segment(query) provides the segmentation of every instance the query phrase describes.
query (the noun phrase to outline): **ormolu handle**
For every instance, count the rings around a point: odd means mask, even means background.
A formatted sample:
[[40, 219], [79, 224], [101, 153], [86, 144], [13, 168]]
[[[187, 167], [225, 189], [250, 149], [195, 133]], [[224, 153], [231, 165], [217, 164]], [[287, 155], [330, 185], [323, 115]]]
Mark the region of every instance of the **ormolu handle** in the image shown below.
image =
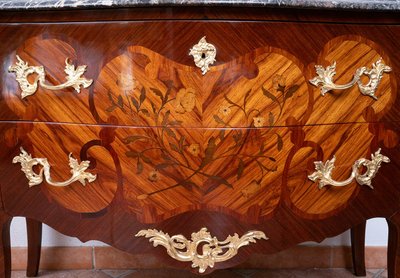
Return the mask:
[[[338, 186], [345, 186], [351, 183], [355, 177], [358, 184], [362, 185], [366, 185], [373, 189], [371, 182], [377, 173], [380, 167], [382, 162], [389, 163], [390, 159], [380, 153], [381, 149], [378, 149], [375, 154], [371, 154], [371, 160], [363, 158], [359, 159], [353, 164], [352, 168], [352, 172], [349, 178], [343, 181], [337, 181], [333, 180], [331, 176], [333, 171], [336, 158], [335, 156], [330, 160], [326, 160], [325, 164], [321, 161], [314, 162], [316, 171], [312, 174], [308, 176], [309, 179], [315, 182], [319, 179], [319, 189], [327, 185]], [[359, 171], [360, 166], [366, 166], [366, 171], [364, 174], [360, 174]]]
[[[212, 237], [205, 227], [198, 232], [191, 234], [191, 241], [182, 235], [177, 235], [171, 236], [167, 233], [153, 229], [143, 230], [139, 231], [136, 235], [136, 237], [143, 236], [147, 238], [152, 242], [154, 247], [160, 245], [166, 247], [168, 255], [179, 261], [192, 262], [192, 268], [199, 267], [199, 272], [203, 273], [208, 267], [213, 268], [215, 263], [226, 261], [235, 256], [238, 252], [239, 248], [256, 242], [256, 239], [268, 239], [262, 231], [249, 231], [240, 237], [236, 232], [233, 236], [229, 236], [223, 241], [219, 241], [216, 237]], [[202, 252], [199, 254], [200, 248]]]
[[[24, 172], [26, 177], [29, 181], [29, 187], [33, 186], [38, 185], [43, 182], [43, 176], [47, 183], [53, 186], [60, 187], [67, 186], [76, 181], [79, 181], [82, 185], [86, 186], [86, 178], [89, 183], [94, 181], [97, 176], [87, 172], [85, 172], [89, 166], [90, 162], [88, 161], [83, 161], [80, 163], [75, 159], [73, 158], [70, 152], [69, 159], [69, 166], [70, 166], [72, 175], [71, 178], [66, 181], [60, 182], [55, 182], [51, 179], [50, 172], [50, 166], [46, 158], [34, 158], [29, 154], [21, 147], [21, 154], [13, 158], [13, 163], [21, 163], [21, 170]], [[33, 171], [33, 166], [38, 165], [44, 166], [43, 167], [38, 174]]]
[[[321, 95], [324, 96], [328, 92], [332, 90], [342, 90], [347, 89], [351, 87], [357, 83], [360, 91], [363, 95], [369, 96], [377, 100], [375, 93], [384, 73], [388, 73], [391, 71], [391, 67], [387, 66], [382, 61], [382, 57], [376, 61], [378, 62], [372, 64], [372, 68], [362, 67], [357, 69], [352, 79], [349, 83], [341, 85], [334, 84], [333, 78], [336, 73], [336, 62], [333, 62], [333, 64], [325, 68], [320, 65], [315, 65], [317, 76], [308, 81], [312, 84], [317, 87], [321, 85]], [[369, 77], [368, 83], [364, 85], [361, 80], [361, 75], [365, 75]]]
[[[54, 86], [45, 83], [45, 78], [46, 74], [43, 66], [30, 66], [17, 55], [18, 62], [14, 65], [9, 67], [9, 72], [14, 72], [16, 76], [16, 80], [19, 84], [22, 91], [21, 96], [23, 98], [32, 95], [37, 91], [38, 85], [50, 90], [58, 90], [70, 87], [73, 87], [77, 93], [80, 93], [80, 87], [87, 88], [92, 84], [93, 79], [86, 79], [83, 75], [86, 70], [87, 66], [85, 65], [79, 66], [75, 70], [75, 66], [69, 63], [67, 58], [65, 61], [66, 65], [64, 70], [67, 75], [66, 77], [67, 81], [62, 84]], [[34, 73], [38, 75], [31, 84], [28, 80], [28, 76]]]

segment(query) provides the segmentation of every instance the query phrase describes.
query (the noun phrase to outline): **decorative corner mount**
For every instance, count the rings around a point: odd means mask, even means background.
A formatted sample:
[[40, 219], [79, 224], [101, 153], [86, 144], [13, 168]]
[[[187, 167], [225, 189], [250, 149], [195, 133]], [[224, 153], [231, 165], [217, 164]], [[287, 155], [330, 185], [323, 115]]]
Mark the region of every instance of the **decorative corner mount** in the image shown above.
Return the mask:
[[[75, 70], [75, 66], [69, 63], [68, 57], [65, 61], [65, 68], [64, 70], [67, 75], [66, 77], [67, 81], [62, 84], [54, 86], [52, 85], [46, 84], [45, 77], [46, 77], [45, 70], [43, 66], [31, 66], [17, 55], [16, 54], [17, 61], [15, 64], [9, 67], [9, 72], [13, 72], [16, 76], [16, 80], [19, 84], [22, 91], [21, 96], [23, 98], [33, 95], [37, 90], [39, 85], [46, 89], [53, 90], [58, 90], [70, 87], [73, 87], [77, 93], [80, 93], [81, 86], [85, 88], [89, 87], [93, 81], [92, 79], [86, 79], [83, 75], [85, 72], [87, 67], [86, 65], [78, 66]], [[28, 76], [35, 73], [37, 75], [32, 84], [28, 80]]]
[[[310, 80], [309, 81], [311, 84], [317, 87], [321, 85], [320, 89], [321, 91], [321, 95], [324, 96], [328, 92], [332, 90], [342, 90], [347, 89], [351, 87], [357, 83], [361, 94], [372, 97], [373, 99], [377, 100], [375, 93], [381, 81], [383, 74], [391, 72], [391, 67], [387, 66], [382, 61], [382, 57], [376, 61], [376, 62], [372, 64], [372, 68], [362, 67], [357, 69], [352, 79], [349, 83], [341, 85], [334, 84], [333, 78], [336, 74], [336, 62], [334, 62], [329, 66], [325, 68], [320, 65], [315, 65], [317, 76]], [[366, 75], [369, 79], [367, 84], [363, 84], [361, 80], [361, 75]]]
[[[89, 183], [96, 180], [97, 176], [87, 172], [85, 172], [90, 165], [90, 161], [83, 161], [80, 163], [74, 158], [73, 158], [71, 152], [69, 155], [69, 166], [70, 166], [72, 175], [71, 178], [66, 181], [62, 182], [56, 182], [52, 181], [50, 174], [50, 165], [47, 158], [34, 158], [29, 154], [21, 147], [21, 153], [13, 158], [13, 163], [21, 163], [21, 169], [25, 174], [26, 177], [29, 181], [29, 187], [41, 184], [43, 181], [43, 175], [46, 182], [52, 186], [61, 187], [67, 186], [76, 181], [79, 181], [82, 185], [86, 186], [86, 179]], [[37, 165], [41, 165], [43, 167], [38, 174], [33, 171], [33, 167]]]
[[[208, 267], [213, 268], [216, 263], [226, 261], [235, 256], [238, 252], [239, 248], [256, 242], [256, 239], [268, 239], [262, 231], [250, 231], [246, 233], [241, 237], [236, 233], [232, 236], [229, 235], [224, 241], [219, 241], [216, 237], [212, 237], [204, 226], [200, 231], [191, 234], [191, 240], [186, 239], [183, 235], [177, 235], [171, 236], [167, 233], [153, 229], [143, 230], [139, 231], [135, 236], [138, 237], [143, 236], [149, 239], [155, 248], [159, 245], [163, 246], [167, 249], [167, 253], [173, 258], [179, 261], [187, 262], [192, 261], [192, 268], [199, 267], [199, 273], [204, 273]], [[202, 254], [197, 253], [201, 246]], [[223, 249], [227, 249], [224, 253]]]
[[[336, 181], [332, 179], [332, 172], [335, 166], [334, 165], [336, 159], [335, 155], [331, 160], [327, 160], [324, 164], [322, 161], [318, 161], [314, 162], [316, 171], [312, 174], [307, 177], [312, 181], [315, 182], [319, 179], [319, 187], [320, 189], [327, 185], [337, 186], [335, 187], [345, 186], [351, 183], [355, 177], [358, 184], [362, 185], [366, 185], [373, 189], [372, 180], [376, 175], [380, 167], [382, 162], [389, 163], [390, 159], [380, 153], [381, 149], [379, 149], [373, 154], [371, 154], [371, 160], [363, 158], [357, 160], [353, 165], [351, 174], [349, 178], [343, 181]], [[359, 169], [361, 166], [365, 166], [366, 170], [364, 174], [359, 174]]]
[[209, 65], [211, 65], [216, 61], [215, 56], [216, 58], [216, 50], [215, 46], [211, 44], [206, 41], [206, 37], [205, 36], [201, 38], [199, 42], [190, 49], [189, 55], [193, 56], [195, 64], [195, 65], [201, 69], [203, 76], [207, 73], [209, 69]]

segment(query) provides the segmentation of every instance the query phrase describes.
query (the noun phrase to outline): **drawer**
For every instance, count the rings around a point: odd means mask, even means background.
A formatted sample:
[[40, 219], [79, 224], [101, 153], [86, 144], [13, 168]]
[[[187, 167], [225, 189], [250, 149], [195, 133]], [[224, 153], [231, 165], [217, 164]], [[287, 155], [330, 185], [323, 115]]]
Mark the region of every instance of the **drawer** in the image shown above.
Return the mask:
[[[378, 182], [372, 181], [373, 189], [352, 180], [345, 186], [336, 187], [329, 184], [319, 189], [319, 179], [314, 182], [307, 177], [316, 171], [314, 162], [331, 160], [333, 156], [337, 157], [332, 175], [333, 180], [342, 181], [351, 176], [355, 162], [362, 158], [371, 160], [371, 154], [382, 148], [382, 154], [390, 158], [393, 149], [398, 147], [398, 131], [387, 129], [380, 131], [382, 140], [372, 134], [374, 125], [364, 124], [348, 124], [306, 127], [241, 129], [172, 129], [168, 132], [162, 128], [140, 128], [32, 123], [28, 125], [1, 124], [5, 131], [9, 151], [3, 154], [2, 171], [13, 175], [0, 175], [4, 179], [1, 183], [4, 188], [5, 207], [11, 210], [21, 205], [21, 200], [10, 196], [30, 197], [34, 194], [44, 194], [51, 202], [55, 201], [60, 206], [77, 213], [98, 213], [111, 206], [116, 206], [142, 223], [156, 223], [187, 212], [201, 210], [221, 212], [249, 224], [261, 223], [272, 217], [283, 203], [301, 218], [326, 218], [343, 210], [362, 190], [373, 196], [377, 192], [385, 191]], [[69, 152], [77, 159], [75, 165], [87, 160], [85, 171], [81, 172], [83, 178], [89, 173], [83, 184], [76, 179], [67, 184], [59, 184], [70, 179], [73, 167], [68, 159]], [[29, 186], [27, 182], [36, 180], [20, 171], [23, 164], [28, 172], [32, 170], [40, 176], [50, 178], [56, 184], [49, 184], [46, 180]], [[32, 166], [30, 161], [35, 158], [47, 158], [49, 173], [40, 173], [44, 163]], [[366, 173], [361, 164], [355, 168], [355, 173]], [[381, 159], [382, 168], [390, 167], [388, 161]], [[21, 151], [17, 146], [22, 147], [26, 152]]]
[[[154, 248], [144, 237], [160, 240], [168, 251], [172, 250], [167, 239], [174, 235], [185, 242], [203, 242], [214, 236], [221, 242], [231, 242], [235, 253], [240, 247], [239, 256], [230, 255], [217, 264], [217, 268], [233, 266], [252, 253], [271, 253], [304, 241], [320, 241], [330, 233], [339, 233], [351, 227], [355, 222], [381, 215], [389, 215], [400, 209], [397, 201], [400, 195], [397, 185], [390, 182], [393, 174], [398, 172], [398, 128], [389, 125], [360, 123], [317, 126], [302, 126], [243, 129], [237, 128], [215, 129], [193, 129], [172, 128], [167, 132], [161, 127], [133, 127], [43, 123], [1, 123], [1, 144], [8, 146], [0, 151], [0, 181], [5, 211], [11, 215], [22, 215], [48, 224], [64, 234], [77, 236], [82, 241], [97, 239], [133, 254], [152, 253], [164, 259], [167, 253], [163, 248]], [[170, 265], [198, 272], [211, 272], [210, 264], [206, 263], [200, 268], [189, 263], [187, 258], [174, 255], [166, 261]], [[320, 188], [321, 179], [310, 180], [316, 172], [326, 173], [315, 167], [318, 161], [326, 167], [335, 155], [331, 176], [333, 182]], [[370, 175], [371, 187], [349, 178], [353, 172], [364, 176], [371, 169], [374, 173]], [[64, 185], [78, 170], [83, 170], [74, 181]], [[347, 179], [347, 184], [341, 187], [333, 186]], [[241, 248], [240, 242], [253, 243], [245, 248]], [[196, 257], [197, 251], [191, 250], [190, 256]], [[37, 183], [37, 175], [44, 181]]]
[[[93, 124], [110, 124], [128, 126], [159, 126], [172, 123], [183, 128], [211, 127], [215, 128], [230, 127], [244, 128], [262, 126], [267, 127], [361, 122], [398, 121], [399, 115], [393, 110], [396, 106], [398, 55], [395, 36], [400, 33], [397, 26], [374, 26], [272, 22], [180, 22], [170, 21], [162, 22], [143, 22], [93, 23], [80, 24], [2, 25], [1, 33], [10, 37], [7, 43], [2, 44], [0, 51], [3, 60], [2, 93], [0, 119]], [[203, 35], [216, 48], [216, 61], [204, 76], [189, 53]], [[16, 80], [16, 70], [26, 67], [25, 62], [30, 66], [43, 66], [44, 81], [39, 83], [37, 73], [22, 78], [33, 86], [37, 80], [38, 88], [30, 95], [22, 98], [22, 88]], [[347, 84], [353, 80], [355, 84], [346, 89], [334, 89], [321, 96], [321, 87]], [[318, 76], [315, 65], [321, 65], [320, 73], [333, 77], [314, 85], [309, 82]], [[79, 73], [72, 84], [67, 84], [68, 70], [70, 75]], [[14, 72], [7, 72], [10, 67], [18, 63], [17, 54], [24, 62], [14, 68]], [[372, 87], [377, 99], [362, 94], [366, 90], [370, 93]], [[62, 84], [66, 85], [62, 89], [47, 88]], [[66, 58], [72, 66], [66, 71]], [[391, 34], [393, 40], [389, 42], [385, 34]], [[377, 72], [371, 71], [374, 62]], [[360, 76], [361, 86], [355, 81]], [[98, 34], [116, 34], [105, 37]], [[336, 62], [336, 68], [328, 68]], [[376, 63], [381, 58], [382, 64]]]

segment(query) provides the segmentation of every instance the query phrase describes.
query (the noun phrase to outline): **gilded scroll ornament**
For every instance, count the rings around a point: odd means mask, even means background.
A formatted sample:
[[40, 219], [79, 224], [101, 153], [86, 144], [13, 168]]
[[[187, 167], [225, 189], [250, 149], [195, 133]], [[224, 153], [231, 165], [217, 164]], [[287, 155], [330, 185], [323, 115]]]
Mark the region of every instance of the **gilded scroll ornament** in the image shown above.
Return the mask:
[[[167, 249], [167, 253], [173, 258], [179, 261], [192, 262], [192, 268], [199, 267], [199, 273], [204, 273], [208, 267], [213, 268], [216, 263], [229, 260], [237, 254], [239, 248], [256, 242], [256, 239], [268, 239], [262, 231], [250, 231], [246, 233], [241, 237], [236, 233], [232, 236], [229, 235], [224, 241], [219, 241], [216, 237], [212, 237], [205, 227], [199, 231], [191, 234], [191, 240], [186, 239], [183, 235], [179, 235], [169, 236], [169, 234], [154, 229], [142, 230], [137, 233], [135, 237], [143, 236], [147, 238], [152, 242], [154, 247], [159, 245], [163, 246]], [[201, 246], [201, 254], [198, 253]]]
[[[89, 87], [92, 83], [93, 79], [87, 79], [82, 75], [85, 73], [87, 66], [85, 65], [79, 66], [75, 69], [74, 65], [70, 64], [68, 58], [65, 61], [65, 68], [64, 70], [67, 75], [66, 78], [66, 82], [62, 84], [53, 86], [53, 85], [46, 84], [45, 78], [46, 76], [45, 70], [43, 66], [29, 66], [28, 63], [23, 60], [17, 55], [17, 63], [9, 67], [9, 72], [14, 72], [16, 76], [16, 80], [19, 84], [22, 91], [21, 96], [23, 98], [34, 94], [37, 90], [39, 85], [46, 89], [51, 90], [58, 90], [70, 87], [73, 87], [77, 93], [81, 93], [80, 92], [81, 87], [85, 88]], [[32, 74], [38, 74], [35, 78], [32, 83], [28, 81], [28, 77]]]
[[[21, 153], [13, 158], [13, 163], [21, 163], [21, 169], [25, 174], [26, 177], [29, 181], [29, 187], [41, 184], [44, 178], [47, 183], [53, 186], [60, 187], [67, 186], [78, 180], [82, 185], [86, 186], [86, 179], [89, 183], [96, 180], [97, 176], [87, 172], [85, 172], [90, 165], [90, 161], [83, 161], [80, 163], [74, 158], [73, 158], [71, 152], [69, 155], [69, 165], [71, 169], [72, 176], [68, 180], [61, 182], [56, 182], [51, 179], [50, 170], [50, 165], [47, 158], [34, 158], [29, 154], [21, 147]], [[43, 167], [38, 174], [33, 171], [33, 166], [39, 165]]]
[[[321, 94], [323, 96], [328, 92], [332, 90], [342, 90], [350, 88], [357, 83], [359, 89], [361, 94], [372, 97], [373, 99], [377, 100], [377, 96], [375, 94], [384, 73], [389, 73], [392, 69], [388, 66], [383, 63], [381, 58], [372, 64], [372, 68], [362, 67], [357, 69], [352, 79], [349, 83], [340, 85], [334, 83], [333, 78], [336, 74], [336, 62], [333, 62], [333, 64], [325, 68], [320, 65], [315, 65], [317, 76], [309, 81], [312, 84], [317, 87], [320, 86]], [[361, 80], [362, 75], [366, 75], [369, 79], [367, 83], [363, 84]]]
[[215, 46], [207, 42], [204, 35], [203, 39], [202, 37], [199, 42], [190, 49], [189, 55], [193, 56], [195, 64], [198, 67], [202, 70], [202, 74], [205, 75], [209, 69], [209, 65], [211, 65], [216, 61], [215, 56], [216, 58], [216, 50]]
[[[357, 160], [353, 165], [351, 174], [349, 178], [343, 181], [336, 181], [332, 179], [332, 172], [335, 166], [334, 165], [336, 159], [335, 155], [331, 160], [327, 160], [324, 164], [322, 161], [318, 161], [314, 162], [316, 171], [312, 174], [307, 177], [314, 182], [319, 181], [319, 187], [320, 189], [327, 185], [330, 185], [338, 187], [341, 186], [345, 186], [351, 183], [356, 178], [357, 183], [361, 185], [366, 185], [373, 189], [372, 180], [376, 175], [378, 171], [381, 166], [382, 162], [389, 163], [390, 159], [380, 153], [381, 149], [379, 149], [373, 154], [371, 154], [371, 160], [363, 158]], [[367, 167], [364, 174], [360, 174], [359, 170], [361, 166]]]

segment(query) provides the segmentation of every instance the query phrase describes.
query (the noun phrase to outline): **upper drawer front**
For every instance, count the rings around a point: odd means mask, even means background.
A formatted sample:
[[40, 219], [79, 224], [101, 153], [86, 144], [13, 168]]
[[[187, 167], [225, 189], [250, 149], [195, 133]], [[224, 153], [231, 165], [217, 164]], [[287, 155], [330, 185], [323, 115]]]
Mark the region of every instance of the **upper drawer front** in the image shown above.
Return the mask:
[[[0, 120], [30, 120], [50, 122], [94, 123], [109, 123], [134, 126], [197, 127], [261, 127], [359, 122], [392, 121], [399, 120], [398, 114], [391, 108], [396, 107], [396, 93], [400, 55], [397, 50], [400, 45], [400, 26], [371, 26], [262, 22], [166, 22], [124, 22], [114, 23], [19, 25], [2, 25], [0, 35], [8, 40], [0, 46], [0, 57], [2, 61], [2, 92]], [[211, 45], [197, 52], [197, 65], [208, 58], [212, 59], [215, 46], [215, 60], [207, 72], [197, 67], [192, 54], [198, 50], [195, 46], [204, 35]]]

